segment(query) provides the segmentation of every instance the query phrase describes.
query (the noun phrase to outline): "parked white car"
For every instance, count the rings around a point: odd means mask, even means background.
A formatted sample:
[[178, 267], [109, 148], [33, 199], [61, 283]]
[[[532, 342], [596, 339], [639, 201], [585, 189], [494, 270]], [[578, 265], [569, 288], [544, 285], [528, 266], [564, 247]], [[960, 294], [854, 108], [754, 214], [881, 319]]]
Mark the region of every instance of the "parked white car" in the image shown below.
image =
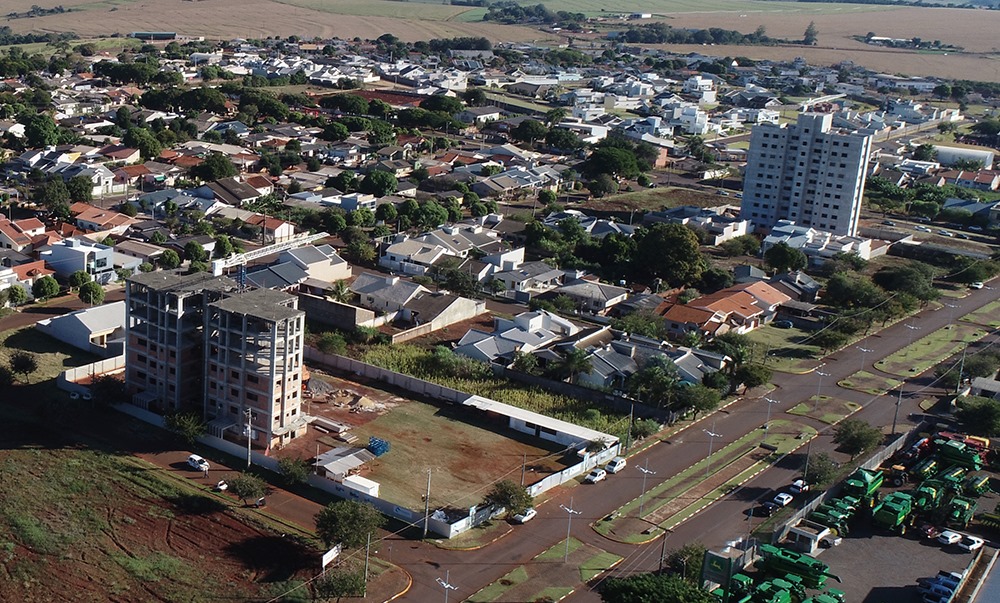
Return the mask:
[[790, 494], [783, 492], [776, 495], [773, 500], [774, 503], [781, 507], [784, 507], [791, 503], [795, 498]]
[[529, 521], [537, 515], [536, 508], [530, 507], [522, 513], [516, 514], [512, 516], [513, 520], [518, 523], [523, 524]]
[[187, 461], [188, 465], [194, 469], [201, 471], [208, 471], [210, 467], [209, 463], [202, 457], [196, 454], [193, 454], [188, 457]]
[[798, 494], [809, 491], [809, 485], [804, 479], [798, 479], [793, 481], [789, 488], [790, 492], [793, 494]]
[[946, 530], [939, 535], [938, 534], [937, 540], [939, 544], [947, 546], [957, 544], [962, 541], [963, 535], [950, 530]]
[[624, 457], [616, 456], [607, 464], [605, 468], [607, 472], [612, 474], [616, 473], [620, 471], [626, 467], [627, 463], [626, 459]]
[[599, 468], [595, 468], [586, 476], [584, 480], [586, 483], [590, 483], [594, 484], [604, 480], [607, 476], [607, 472], [603, 469]]
[[983, 547], [984, 543], [984, 539], [974, 536], [968, 535], [964, 535], [958, 543], [959, 548], [968, 552], [973, 552]]

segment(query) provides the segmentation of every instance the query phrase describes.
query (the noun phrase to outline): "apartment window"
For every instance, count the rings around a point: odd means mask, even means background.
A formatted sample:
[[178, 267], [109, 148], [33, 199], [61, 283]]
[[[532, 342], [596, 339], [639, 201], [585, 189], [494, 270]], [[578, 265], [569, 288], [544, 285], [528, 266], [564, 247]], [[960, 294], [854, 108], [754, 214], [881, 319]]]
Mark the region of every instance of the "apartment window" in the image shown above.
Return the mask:
[[298, 410], [297, 408], [293, 408], [290, 413], [291, 416], [295, 416], [296, 415]]
[[144, 355], [139, 354], [136, 359], [138, 364], [146, 364], [147, 362], [147, 357]]
[[176, 351], [172, 350], [169, 353], [169, 358], [176, 358]]
[[209, 384], [209, 388], [210, 390], [214, 390], [217, 389], [216, 383], [214, 382], [210, 382]]
[[255, 383], [253, 384], [259, 383], [259, 379], [257, 376], [253, 375], [248, 375], [246, 380], [250, 383]]
[[231, 370], [231, 376], [233, 379], [237, 379], [239, 378], [239, 374], [238, 371], [233, 370], [232, 372]]
[[235, 388], [231, 388], [230, 391], [231, 396], [236, 397], [238, 397], [239, 393], [238, 389]]
[[175, 392], [176, 388], [174, 384], [170, 384], [168, 387], [168, 391], [171, 392]]
[[176, 368], [172, 367], [169, 370], [169, 374], [172, 375], [176, 375]]
[[252, 393], [247, 393], [246, 396], [246, 400], [255, 402], [258, 400], [258, 396], [256, 394]]
[[235, 415], [238, 414], [238, 407], [234, 405], [230, 405], [230, 413], [231, 415]]

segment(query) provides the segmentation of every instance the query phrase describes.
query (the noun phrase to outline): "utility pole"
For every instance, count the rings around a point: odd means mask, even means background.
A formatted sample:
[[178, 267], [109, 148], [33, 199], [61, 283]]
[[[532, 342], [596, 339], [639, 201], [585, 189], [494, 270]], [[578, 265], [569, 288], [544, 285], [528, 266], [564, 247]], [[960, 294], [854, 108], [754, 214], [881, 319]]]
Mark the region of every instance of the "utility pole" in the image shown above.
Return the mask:
[[247, 468], [251, 468], [252, 460], [251, 444], [252, 440], [252, 411], [248, 407], [245, 411], [247, 422], [246, 426], [247, 444]]
[[425, 498], [425, 513], [423, 531], [423, 538], [426, 538], [428, 533], [429, 513], [429, 505], [431, 481], [432, 470], [428, 467], [427, 472], [427, 484]]
[[627, 452], [629, 450], [631, 443], [631, 433], [633, 426], [634, 407], [634, 403], [630, 403], [630, 407], [629, 420], [629, 424], [626, 436], [625, 451]]
[[899, 408], [901, 404], [902, 395], [903, 395], [902, 385], [901, 385], [898, 393], [898, 397], [896, 402], [892, 427], [892, 435], [896, 435], [896, 430]]
[[644, 503], [644, 498], [646, 491], [646, 480], [649, 475], [654, 475], [657, 473], [648, 469], [648, 459], [647, 457], [644, 467], [637, 467], [637, 469], [643, 473], [643, 477], [642, 492], [640, 496], [640, 502], [639, 517], [641, 518], [643, 513]]
[[706, 465], [705, 478], [707, 479], [710, 473], [711, 457], [713, 452], [714, 440], [717, 437], [722, 437], [721, 434], [714, 432], [715, 425], [713, 420], [713, 430], [702, 429], [702, 431], [709, 435], [710, 439], [709, 451], [708, 456], [706, 459]]
[[521, 477], [520, 484], [523, 488], [524, 485], [526, 465], [526, 453], [523, 453], [522, 458], [522, 462]]
[[813, 410], [817, 410], [816, 409], [820, 401], [822, 381], [823, 377], [830, 376], [830, 374], [817, 370], [826, 364], [818, 366], [815, 372], [819, 378], [817, 388], [816, 402], [813, 405]]
[[962, 380], [964, 369], [964, 365], [968, 347], [967, 343], [963, 350], [962, 358], [961, 358], [958, 376], [956, 387], [956, 395], [958, 395], [961, 390], [962, 384]]
[[367, 585], [369, 574], [370, 553], [371, 541], [371, 532], [369, 531], [367, 535], [367, 540], [365, 558], [364, 581], [363, 593], [363, 597], [365, 597], [367, 592]]
[[779, 401], [766, 397], [763, 398], [767, 405], [767, 418], [764, 427], [764, 433], [762, 438], [762, 442], [766, 441], [766, 440], [768, 434], [771, 415], [772, 405], [780, 403]]

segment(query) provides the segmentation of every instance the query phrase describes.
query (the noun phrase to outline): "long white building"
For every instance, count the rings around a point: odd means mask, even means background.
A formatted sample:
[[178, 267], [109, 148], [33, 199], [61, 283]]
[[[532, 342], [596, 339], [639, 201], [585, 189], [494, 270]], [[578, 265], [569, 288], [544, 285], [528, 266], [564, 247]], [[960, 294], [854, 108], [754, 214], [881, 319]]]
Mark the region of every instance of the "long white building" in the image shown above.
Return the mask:
[[798, 224], [843, 235], [856, 236], [868, 159], [871, 147], [871, 136], [858, 132], [839, 132], [832, 129], [832, 113], [802, 113], [795, 125], [764, 124], [753, 128], [745, 173], [741, 217], [750, 221], [757, 230], [769, 231], [779, 220], [789, 220]]

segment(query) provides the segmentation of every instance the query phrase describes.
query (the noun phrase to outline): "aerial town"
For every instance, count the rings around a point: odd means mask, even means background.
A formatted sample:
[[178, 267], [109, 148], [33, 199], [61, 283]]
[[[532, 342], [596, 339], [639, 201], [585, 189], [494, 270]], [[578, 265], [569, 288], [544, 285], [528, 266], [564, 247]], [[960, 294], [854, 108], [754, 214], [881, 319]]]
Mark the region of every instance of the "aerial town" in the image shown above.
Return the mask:
[[45, 7], [14, 1], [0, 35], [0, 601], [416, 601], [623, 603], [992, 603], [1000, 593], [1000, 322], [1000, 56], [978, 32], [1000, 17], [990, 4], [849, 4], [777, 2], [723, 0], [695, 9], [670, 0], [628, 1], [613, 9], [583, 0], [530, 5], [512, 1], [390, 2], [166, 0], [161, 12], [130, 0]]

